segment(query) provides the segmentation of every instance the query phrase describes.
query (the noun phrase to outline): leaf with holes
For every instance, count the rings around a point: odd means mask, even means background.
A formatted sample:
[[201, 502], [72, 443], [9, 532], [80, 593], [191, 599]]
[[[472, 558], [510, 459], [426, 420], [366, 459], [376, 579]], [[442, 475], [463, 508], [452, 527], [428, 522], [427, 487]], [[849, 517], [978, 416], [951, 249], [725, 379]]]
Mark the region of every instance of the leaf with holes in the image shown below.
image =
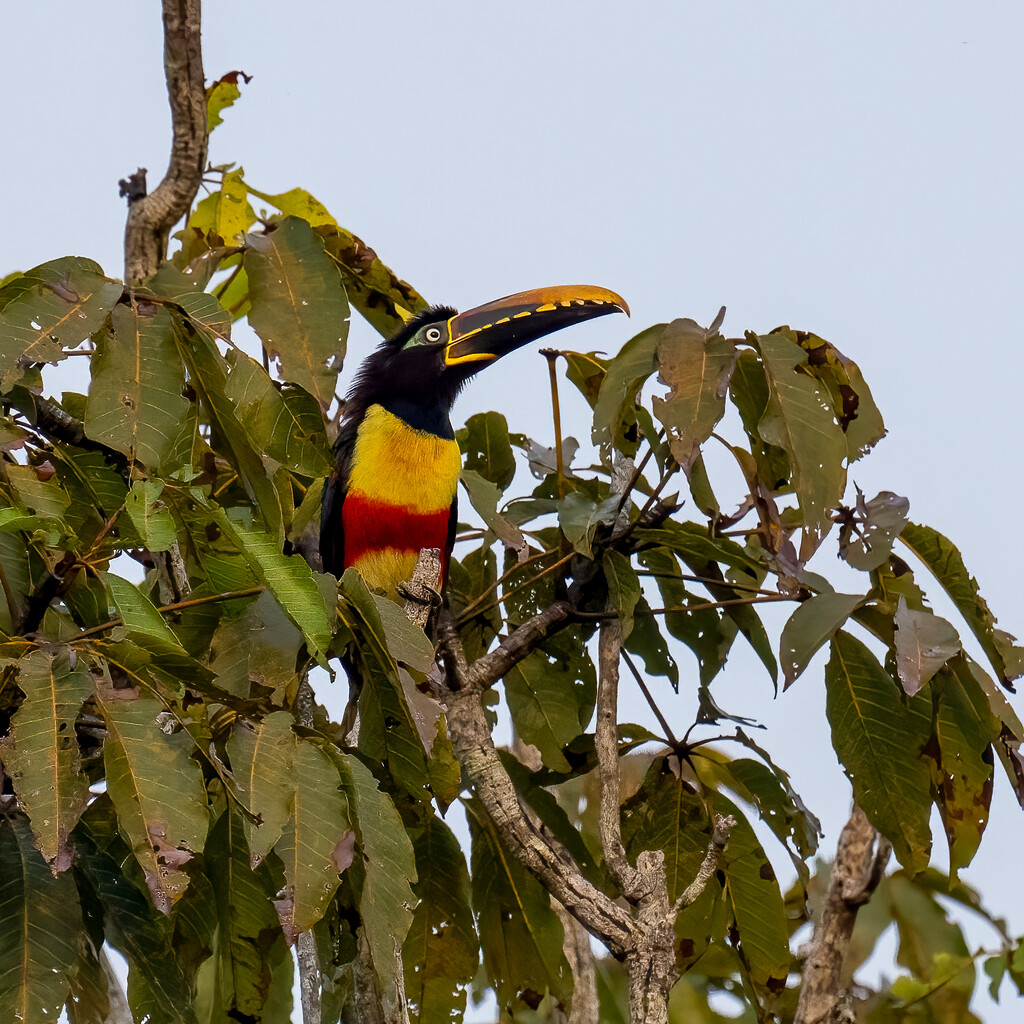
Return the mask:
[[345, 356], [349, 313], [348, 302], [337, 267], [324, 250], [323, 243], [307, 222], [296, 217], [286, 217], [273, 231], [248, 235], [244, 263], [248, 278], [252, 305], [248, 320], [261, 339], [270, 358], [277, 359], [282, 377], [303, 387], [326, 409], [333, 399], [337, 384], [337, 376]]
[[928, 611], [917, 611], [909, 608], [904, 598], [900, 597], [894, 618], [896, 659], [898, 676], [905, 692], [912, 697], [925, 685], [946, 662], [961, 650], [960, 638], [956, 630], [947, 620]]
[[28, 815], [41, 852], [54, 871], [63, 871], [70, 867], [72, 853], [67, 839], [88, 801], [88, 781], [81, 771], [79, 747], [75, 731], [75, 720], [84, 701], [93, 693], [93, 681], [83, 666], [71, 668], [68, 648], [35, 649], [19, 661], [18, 685], [25, 694], [25, 700], [11, 719], [9, 735], [0, 742], [0, 759], [11, 779], [21, 805]]

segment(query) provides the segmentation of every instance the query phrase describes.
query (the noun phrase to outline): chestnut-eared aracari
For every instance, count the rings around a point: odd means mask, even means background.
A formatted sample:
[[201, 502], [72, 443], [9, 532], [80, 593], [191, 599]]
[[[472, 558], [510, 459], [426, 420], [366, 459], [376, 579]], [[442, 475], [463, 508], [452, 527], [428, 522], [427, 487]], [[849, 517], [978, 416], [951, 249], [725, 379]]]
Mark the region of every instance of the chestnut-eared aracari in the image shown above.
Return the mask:
[[628, 309], [623, 299], [612, 291], [592, 286], [561, 286], [520, 292], [461, 313], [447, 307], [436, 307], [411, 317], [396, 334], [380, 345], [360, 366], [348, 395], [335, 448], [335, 466], [322, 494], [321, 551], [324, 570], [339, 577], [347, 567], [356, 567], [369, 585], [394, 597], [400, 584], [412, 577], [420, 548], [435, 547], [442, 551], [441, 587], [446, 578], [457, 522], [457, 484], [462, 463], [449, 416], [455, 398], [471, 376], [513, 350], [571, 324]]

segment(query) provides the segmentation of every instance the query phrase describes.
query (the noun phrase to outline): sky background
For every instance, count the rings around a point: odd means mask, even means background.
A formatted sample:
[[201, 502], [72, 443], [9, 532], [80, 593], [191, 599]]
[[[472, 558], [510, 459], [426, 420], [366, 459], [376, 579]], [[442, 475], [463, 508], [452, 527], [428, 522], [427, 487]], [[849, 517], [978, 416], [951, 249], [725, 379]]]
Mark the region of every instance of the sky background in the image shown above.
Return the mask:
[[[573, 282], [601, 284], [619, 291], [632, 307], [632, 322], [610, 316], [558, 338], [559, 345], [613, 352], [633, 333], [654, 322], [685, 315], [707, 324], [724, 303], [730, 336], [787, 323], [829, 339], [860, 364], [891, 433], [851, 474], [869, 496], [885, 488], [910, 497], [912, 515], [954, 539], [1004, 629], [1024, 635], [1017, 518], [1022, 495], [1017, 444], [1022, 358], [1018, 328], [1024, 220], [1020, 195], [1024, 9], [1018, 2], [694, 3], [445, 3], [212, 2], [204, 10], [207, 80], [238, 68], [255, 77], [212, 138], [211, 160], [244, 165], [248, 182], [267, 193], [304, 186], [432, 301], [467, 307], [526, 287]], [[4, 4], [0, 94], [4, 95], [0, 275], [66, 254], [87, 255], [120, 277], [124, 206], [116, 182], [142, 164], [154, 186], [166, 168], [169, 134], [157, 0]], [[766, 739], [825, 826], [828, 852], [847, 813], [849, 792], [827, 740], [820, 660], [778, 701], [756, 666], [739, 657], [718, 691], [726, 706], [752, 708], [770, 728]], [[488, 407], [504, 411], [513, 427], [551, 443], [545, 364], [525, 349], [477, 379], [456, 407], [457, 420]], [[1015, 885], [1024, 819], [998, 769], [991, 828], [966, 880], [981, 887], [1018, 932], [1024, 929], [1024, 893]], [[1002, 1008], [979, 1000], [980, 1015], [992, 1023], [1021, 1019], [1006, 985]], [[353, 326], [347, 375], [376, 338], [359, 322]], [[586, 434], [582, 404], [569, 401], [566, 433]], [[685, 693], [670, 710], [681, 723], [692, 706]], [[833, 569], [834, 540], [815, 569]]]

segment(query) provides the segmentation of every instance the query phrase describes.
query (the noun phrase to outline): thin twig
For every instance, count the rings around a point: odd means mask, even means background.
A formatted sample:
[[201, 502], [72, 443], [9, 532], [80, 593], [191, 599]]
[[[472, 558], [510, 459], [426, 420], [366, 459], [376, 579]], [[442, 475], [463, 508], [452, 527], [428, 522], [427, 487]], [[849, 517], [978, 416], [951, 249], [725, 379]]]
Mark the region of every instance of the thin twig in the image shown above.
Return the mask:
[[672, 908], [673, 921], [683, 908], [690, 906], [699, 898], [711, 878], [716, 873], [720, 859], [728, 840], [731, 830], [737, 823], [735, 818], [731, 816], [715, 815], [711, 839], [704, 859], [693, 881], [676, 900]]
[[623, 648], [620, 655], [629, 669], [664, 732], [668, 744], [674, 749], [679, 749], [679, 744], [673, 733], [635, 664], [627, 651]]
[[[735, 606], [798, 600], [797, 596], [777, 594], [771, 594], [766, 596], [757, 596], [708, 602], [698, 604], [645, 609], [639, 609], [635, 610], [635, 615], [648, 614], [653, 615], [675, 613], [689, 613], [711, 609]], [[573, 612], [575, 617], [586, 620], [602, 621], [617, 617], [617, 613], [612, 611], [596, 612], [589, 612], [577, 610]]]
[[501, 604], [505, 603], [518, 592], [537, 583], [544, 577], [570, 561], [575, 556], [575, 552], [571, 552], [534, 576], [522, 582], [503, 594], [499, 598], [469, 616], [464, 611], [457, 621], [457, 625], [461, 626], [471, 619], [487, 612]]

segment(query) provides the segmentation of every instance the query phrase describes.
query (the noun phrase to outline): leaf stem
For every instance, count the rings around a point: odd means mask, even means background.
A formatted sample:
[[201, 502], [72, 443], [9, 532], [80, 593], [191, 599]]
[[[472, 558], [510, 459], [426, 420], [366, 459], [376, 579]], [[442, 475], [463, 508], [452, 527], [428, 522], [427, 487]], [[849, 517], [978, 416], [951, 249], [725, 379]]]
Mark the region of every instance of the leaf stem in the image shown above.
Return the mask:
[[560, 499], [565, 496], [564, 489], [565, 476], [564, 469], [559, 399], [557, 381], [557, 359], [561, 353], [554, 349], [543, 349], [539, 352], [546, 358], [548, 365], [555, 438], [554, 443], [556, 458], [556, 475], [558, 494]]
[[670, 727], [653, 697], [638, 669], [628, 652], [623, 647], [619, 653], [626, 664], [664, 732], [670, 746], [674, 749], [679, 749], [679, 744]]

